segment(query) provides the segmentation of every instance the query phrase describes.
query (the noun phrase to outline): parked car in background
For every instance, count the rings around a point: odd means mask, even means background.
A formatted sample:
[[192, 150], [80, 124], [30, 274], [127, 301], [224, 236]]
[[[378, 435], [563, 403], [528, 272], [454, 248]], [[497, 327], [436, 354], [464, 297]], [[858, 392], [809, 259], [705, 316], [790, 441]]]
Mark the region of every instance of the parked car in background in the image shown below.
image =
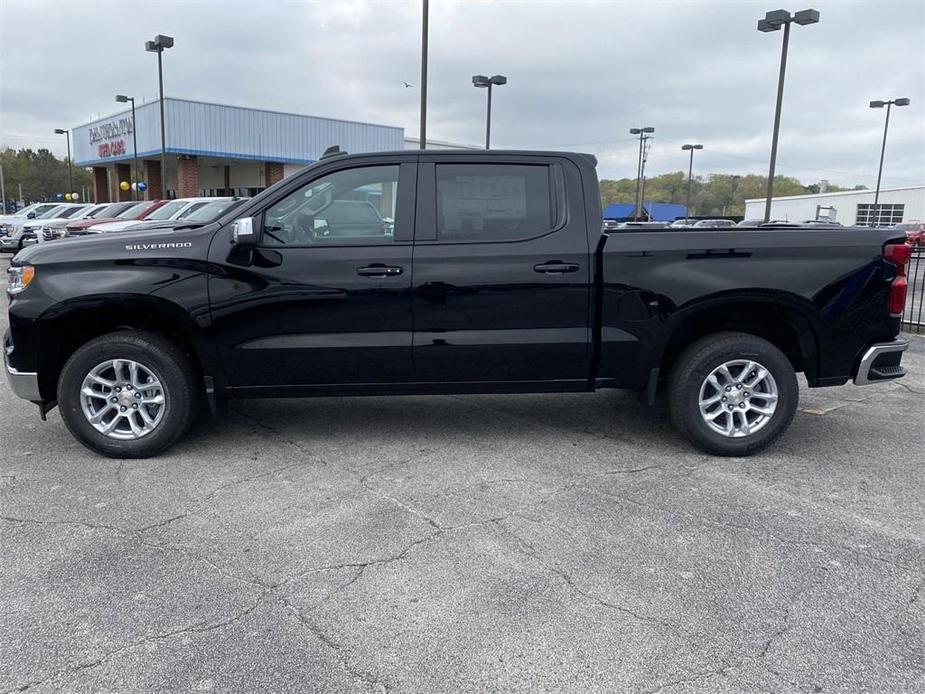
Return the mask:
[[841, 223], [833, 220], [815, 219], [813, 220], [806, 220], [800, 223], [801, 226], [820, 227], [830, 228], [843, 227]]
[[680, 218], [675, 220], [669, 224], [669, 228], [688, 228], [694, 226], [698, 220], [691, 218]]
[[145, 230], [173, 229], [185, 226], [193, 226], [211, 222], [239, 206], [251, 198], [242, 197], [224, 200], [215, 200], [200, 207], [182, 218], [155, 221], [149, 220], [135, 223], [121, 230], [127, 232]]
[[801, 227], [800, 223], [783, 220], [772, 220], [767, 222], [763, 222], [758, 226], [761, 228], [799, 228]]
[[12, 223], [36, 218], [53, 208], [58, 206], [59, 203], [33, 203], [14, 213], [8, 214], [0, 215], [0, 226], [6, 223]]
[[899, 231], [905, 232], [906, 237], [908, 242], [914, 246], [922, 247], [925, 246], [925, 222], [921, 221], [911, 221], [894, 225], [892, 229]]
[[735, 228], [736, 223], [727, 219], [704, 219], [696, 222], [692, 228], [696, 229], [713, 228]]
[[109, 233], [123, 230], [138, 223], [152, 224], [163, 221], [183, 219], [205, 205], [218, 200], [233, 200], [229, 197], [195, 197], [193, 198], [181, 198], [167, 201], [162, 205], [140, 220], [134, 221], [130, 220], [111, 222], [94, 226], [87, 231], [90, 233]]
[[637, 221], [627, 221], [619, 224], [616, 231], [627, 231], [631, 230], [642, 231], [652, 229], [663, 229], [668, 228], [668, 224], [663, 222]]
[[753, 228], [761, 226], [765, 221], [762, 219], [746, 219], [737, 223], [735, 227], [744, 227]]
[[37, 221], [24, 225], [23, 238], [23, 246], [36, 242], [49, 241], [64, 237], [67, 224], [86, 219], [91, 219], [105, 208], [107, 204], [86, 204], [73, 215]]
[[74, 222], [66, 226], [66, 236], [76, 236], [86, 234], [89, 228], [107, 222], [127, 220], [140, 220], [167, 202], [162, 200], [153, 200], [149, 201], [126, 201], [111, 203], [102, 211], [93, 218]]
[[64, 203], [57, 205], [34, 218], [11, 223], [7, 222], [0, 229], [0, 250], [8, 252], [17, 252], [25, 246], [23, 235], [26, 228], [31, 232], [40, 227], [44, 221], [53, 219], [68, 218], [87, 206], [83, 204]]

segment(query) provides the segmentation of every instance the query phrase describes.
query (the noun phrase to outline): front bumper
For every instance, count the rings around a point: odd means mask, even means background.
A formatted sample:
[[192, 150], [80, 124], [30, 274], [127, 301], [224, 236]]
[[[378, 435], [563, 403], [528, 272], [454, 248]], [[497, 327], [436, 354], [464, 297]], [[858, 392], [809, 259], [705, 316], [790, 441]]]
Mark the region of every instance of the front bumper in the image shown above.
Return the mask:
[[905, 375], [906, 371], [900, 364], [903, 352], [908, 348], [909, 344], [907, 340], [897, 338], [891, 342], [874, 344], [867, 349], [862, 356], [853, 381], [855, 385], [865, 385], [897, 379]]
[[38, 374], [35, 372], [22, 372], [18, 371], [11, 366], [8, 361], [8, 351], [12, 348], [11, 345], [7, 345], [5, 340], [3, 352], [3, 360], [7, 379], [14, 394], [23, 399], [33, 402], [41, 402], [42, 400], [39, 390]]
[[9, 251], [10, 250], [19, 250], [19, 237], [0, 237], [0, 249]]

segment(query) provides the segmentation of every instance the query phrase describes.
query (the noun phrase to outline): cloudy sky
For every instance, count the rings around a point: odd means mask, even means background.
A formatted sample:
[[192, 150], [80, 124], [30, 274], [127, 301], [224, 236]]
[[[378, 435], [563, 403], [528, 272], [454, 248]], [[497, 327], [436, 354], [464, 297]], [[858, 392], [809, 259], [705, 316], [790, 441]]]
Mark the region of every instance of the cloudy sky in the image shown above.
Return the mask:
[[[645, 124], [657, 128], [647, 171], [658, 173], [687, 168], [680, 147], [685, 141], [705, 144], [694, 163], [698, 172], [766, 172], [782, 34], [756, 32], [756, 20], [777, 4], [747, 0], [657, 1], [430, 0], [429, 137], [472, 144], [484, 138], [485, 92], [471, 87], [471, 74], [506, 74], [510, 83], [494, 91], [493, 142], [494, 147], [577, 149], [598, 155], [602, 177], [634, 176], [636, 149], [627, 129]], [[284, 2], [275, 0], [97, 1], [0, 0], [0, 145], [48, 147], [63, 155], [63, 139], [52, 134], [54, 127], [71, 127], [116, 110], [112, 95], [122, 92], [148, 101], [157, 97], [156, 58], [142, 48], [158, 32], [176, 37], [176, 46], [165, 54], [165, 90], [176, 97], [398, 125], [410, 136], [418, 134], [421, 2], [344, 0]], [[824, 178], [839, 184], [875, 185], [884, 113], [867, 107], [869, 100], [910, 96], [912, 105], [892, 112], [883, 186], [925, 184], [925, 2], [917, 0], [836, 1], [811, 4], [822, 13], [820, 24], [793, 28], [777, 171], [811, 183]]]

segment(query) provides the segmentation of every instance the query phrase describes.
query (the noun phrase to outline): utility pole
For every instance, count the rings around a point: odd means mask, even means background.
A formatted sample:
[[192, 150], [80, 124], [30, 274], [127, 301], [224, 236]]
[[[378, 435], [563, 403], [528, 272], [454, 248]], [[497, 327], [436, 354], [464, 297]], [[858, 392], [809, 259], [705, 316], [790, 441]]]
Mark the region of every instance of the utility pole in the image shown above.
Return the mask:
[[7, 214], [5, 192], [3, 168], [0, 164], [0, 214]]
[[421, 82], [420, 125], [420, 149], [426, 149], [426, 145], [427, 87], [428, 57], [428, 33], [429, 11], [429, 0], [422, 0], [422, 28], [421, 51]]
[[634, 135], [639, 135], [640, 142], [639, 147], [639, 153], [637, 165], [636, 190], [636, 194], [634, 214], [634, 220], [638, 221], [640, 208], [641, 204], [640, 199], [643, 165], [643, 151], [644, 139], [647, 133], [654, 133], [655, 127], [647, 126], [639, 128], [631, 128], [629, 132]]

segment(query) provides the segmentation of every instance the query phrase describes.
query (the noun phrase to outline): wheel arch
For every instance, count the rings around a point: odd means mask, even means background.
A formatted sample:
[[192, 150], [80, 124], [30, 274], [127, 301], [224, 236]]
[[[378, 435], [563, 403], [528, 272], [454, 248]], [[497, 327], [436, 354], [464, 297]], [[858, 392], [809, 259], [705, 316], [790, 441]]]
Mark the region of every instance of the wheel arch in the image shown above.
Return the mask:
[[673, 315], [669, 323], [668, 338], [663, 345], [656, 363], [662, 377], [668, 376], [681, 353], [693, 342], [710, 334], [722, 332], [738, 332], [750, 334], [768, 340], [784, 353], [797, 372], [803, 372], [812, 385], [818, 374], [819, 336], [820, 329], [809, 307], [802, 305], [800, 298], [776, 293], [760, 295], [744, 295], [738, 293], [732, 296], [716, 296], [682, 308]]
[[201, 330], [189, 314], [177, 305], [165, 299], [150, 295], [123, 294], [116, 296], [92, 296], [61, 302], [45, 312], [36, 322], [36, 338], [34, 345], [37, 351], [37, 367], [40, 393], [46, 401], [56, 400], [57, 381], [65, 362], [79, 348], [94, 338], [121, 330], [130, 330], [155, 334], [166, 338], [178, 346], [190, 359], [199, 376], [211, 372], [211, 358]]

